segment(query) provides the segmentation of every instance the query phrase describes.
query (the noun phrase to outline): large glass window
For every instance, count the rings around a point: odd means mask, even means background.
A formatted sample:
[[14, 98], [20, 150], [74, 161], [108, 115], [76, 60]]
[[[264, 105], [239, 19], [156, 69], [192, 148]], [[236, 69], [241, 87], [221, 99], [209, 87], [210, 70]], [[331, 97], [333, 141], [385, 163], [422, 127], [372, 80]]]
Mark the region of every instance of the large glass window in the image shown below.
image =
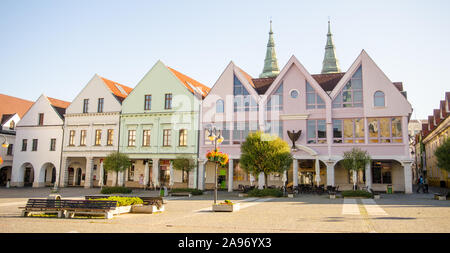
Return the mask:
[[133, 147], [136, 145], [136, 130], [128, 130], [128, 146]]
[[384, 92], [380, 91], [376, 91], [378, 92], [375, 92], [374, 97], [374, 106], [377, 107], [384, 107], [385, 105], [385, 97]]
[[362, 91], [362, 72], [361, 65], [352, 77], [337, 96], [333, 102], [333, 108], [350, 107], [362, 107], [363, 100]]
[[150, 146], [150, 139], [151, 135], [150, 134], [150, 130], [143, 130], [143, 139], [142, 146], [146, 146], [146, 147]]
[[391, 143], [393, 142], [398, 143], [402, 143], [402, 130], [401, 117], [395, 117], [391, 118], [368, 118], [369, 142], [372, 143]]
[[283, 109], [283, 82], [277, 89], [273, 95], [271, 95], [268, 101], [266, 106], [266, 110], [269, 111], [273, 110], [275, 111], [279, 111]]
[[374, 184], [392, 184], [392, 164], [387, 162], [373, 161], [372, 164], [372, 180]]
[[265, 127], [264, 132], [270, 134], [280, 136], [278, 137], [283, 138], [283, 121], [266, 121], [265, 123]]
[[234, 110], [235, 112], [244, 111], [256, 111], [258, 110], [258, 106], [256, 100], [251, 96], [247, 90], [236, 76], [234, 76], [234, 85], [233, 89], [234, 99]]
[[171, 129], [164, 129], [163, 132], [163, 146], [171, 146]]
[[306, 108], [309, 109], [316, 109], [325, 108], [325, 103], [324, 101], [317, 93], [307, 81], [306, 84]]
[[360, 118], [355, 119], [333, 119], [333, 143], [364, 143], [364, 119]]
[[187, 146], [187, 129], [180, 129], [179, 132], [179, 146]]
[[307, 143], [310, 144], [324, 144], [327, 142], [326, 137], [326, 124], [325, 120], [307, 120]]

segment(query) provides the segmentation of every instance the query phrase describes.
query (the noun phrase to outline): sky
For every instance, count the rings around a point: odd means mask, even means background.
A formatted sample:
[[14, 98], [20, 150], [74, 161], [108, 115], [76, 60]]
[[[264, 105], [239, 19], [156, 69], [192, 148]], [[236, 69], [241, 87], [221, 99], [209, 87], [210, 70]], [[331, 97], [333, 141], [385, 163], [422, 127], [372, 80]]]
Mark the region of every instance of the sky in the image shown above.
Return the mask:
[[326, 41], [327, 23], [331, 19], [331, 28], [341, 69], [344, 73], [364, 49], [392, 82], [402, 82], [414, 110], [411, 119], [426, 119], [444, 98], [445, 91], [450, 91], [448, 78], [450, 53], [450, 0], [433, 0], [427, 1], [402, 0], [354, 1], [350, 0], [334, 1], [319, 0], [315, 1], [217, 0], [162, 1], [114, 0], [0, 0], [0, 93], [34, 101], [42, 94], [71, 102], [96, 73], [102, 76], [133, 88], [158, 60], [210, 87], [215, 83], [229, 62], [233, 62], [254, 77], [258, 77], [263, 68], [269, 29], [269, 22], [272, 18], [275, 44], [279, 68], [283, 68], [291, 56], [295, 55], [311, 74], [320, 74]]

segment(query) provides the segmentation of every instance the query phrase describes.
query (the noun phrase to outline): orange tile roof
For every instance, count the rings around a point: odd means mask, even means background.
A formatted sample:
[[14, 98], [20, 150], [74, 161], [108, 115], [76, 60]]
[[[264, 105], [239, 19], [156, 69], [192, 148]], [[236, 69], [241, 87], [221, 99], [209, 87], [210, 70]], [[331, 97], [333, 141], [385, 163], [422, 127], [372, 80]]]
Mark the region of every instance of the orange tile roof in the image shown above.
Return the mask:
[[[113, 94], [118, 97], [122, 98], [126, 98], [127, 96], [133, 89], [129, 87], [118, 83], [110, 80], [103, 77], [100, 77], [104, 82]], [[117, 86], [121, 87], [127, 94], [123, 94], [117, 87]]]
[[21, 119], [24, 115], [32, 105], [34, 102], [2, 94], [0, 94], [0, 116], [6, 114], [12, 114], [16, 113], [18, 114]]
[[52, 105], [56, 107], [63, 108], [65, 109], [66, 108], [70, 105], [70, 102], [65, 101], [49, 97], [47, 97], [51, 104]]
[[252, 79], [253, 79], [251, 76], [240, 68], [236, 66], [238, 68], [248, 81], [252, 87], [256, 88], [255, 84], [254, 84]]
[[202, 96], [203, 98], [209, 93], [210, 89], [210, 88], [189, 77], [169, 67], [168, 68], [194, 95], [195, 93], [191, 85], [201, 90], [202, 92]]

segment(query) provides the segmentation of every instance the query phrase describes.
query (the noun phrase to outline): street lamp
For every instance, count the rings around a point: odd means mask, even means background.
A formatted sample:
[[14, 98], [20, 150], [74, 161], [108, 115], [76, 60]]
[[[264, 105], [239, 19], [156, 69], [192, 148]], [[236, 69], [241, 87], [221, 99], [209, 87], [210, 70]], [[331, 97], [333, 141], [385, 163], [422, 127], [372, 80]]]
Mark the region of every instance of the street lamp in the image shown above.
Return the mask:
[[4, 138], [4, 141], [1, 146], [4, 148], [8, 148], [9, 144], [5, 136], [4, 135], [0, 135], [1, 136]]
[[[216, 129], [216, 127], [213, 127], [209, 129], [209, 131], [210, 133], [208, 137], [209, 140], [214, 143], [214, 151], [216, 151], [218, 145], [223, 142], [224, 139], [222, 135], [221, 136], [221, 131], [220, 129]], [[215, 177], [214, 196], [214, 204], [216, 204], [217, 200], [217, 186], [218, 182], [217, 181], [217, 174], [218, 164], [216, 161], [215, 166]]]

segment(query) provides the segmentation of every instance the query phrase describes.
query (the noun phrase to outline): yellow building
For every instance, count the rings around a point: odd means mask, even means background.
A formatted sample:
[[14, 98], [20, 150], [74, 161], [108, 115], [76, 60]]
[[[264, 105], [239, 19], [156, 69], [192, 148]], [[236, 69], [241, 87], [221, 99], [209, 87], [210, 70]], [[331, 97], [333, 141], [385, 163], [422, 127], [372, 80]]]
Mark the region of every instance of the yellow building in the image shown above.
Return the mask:
[[440, 108], [433, 111], [433, 115], [428, 117], [428, 123], [423, 125], [422, 136], [422, 142], [424, 146], [425, 154], [425, 163], [423, 168], [429, 185], [450, 188], [450, 174], [446, 170], [442, 169], [437, 166], [437, 160], [434, 154], [437, 148], [448, 138], [450, 138], [450, 92], [446, 92], [444, 101], [440, 101]]

